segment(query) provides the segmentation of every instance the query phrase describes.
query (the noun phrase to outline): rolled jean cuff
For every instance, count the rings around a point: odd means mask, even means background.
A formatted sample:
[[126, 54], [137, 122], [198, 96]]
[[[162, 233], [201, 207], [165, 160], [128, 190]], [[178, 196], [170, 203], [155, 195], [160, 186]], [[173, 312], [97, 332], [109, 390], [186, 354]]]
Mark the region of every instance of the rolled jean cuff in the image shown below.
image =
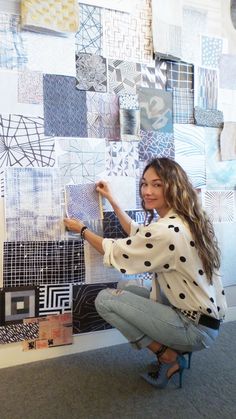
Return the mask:
[[142, 349], [146, 347], [153, 342], [153, 339], [152, 339], [145, 335], [142, 335], [142, 336], [138, 338], [134, 341], [130, 341], [130, 343], [134, 349], [138, 349], [138, 350]]

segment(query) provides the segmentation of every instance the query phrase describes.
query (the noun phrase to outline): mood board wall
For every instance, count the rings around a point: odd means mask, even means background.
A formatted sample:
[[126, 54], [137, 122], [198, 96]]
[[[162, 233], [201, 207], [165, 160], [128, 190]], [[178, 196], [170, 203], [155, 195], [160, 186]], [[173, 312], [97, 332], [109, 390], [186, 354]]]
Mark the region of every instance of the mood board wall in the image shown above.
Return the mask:
[[[235, 67], [234, 42], [235, 30], [229, 33], [229, 24], [225, 30], [225, 21], [230, 19], [230, 1], [226, 13], [221, 0], [200, 0], [166, 1], [164, 9], [157, 0], [136, 0], [134, 10], [115, 10], [106, 8], [102, 1], [96, 0], [93, 5], [79, 3], [79, 26], [77, 32], [64, 37], [32, 32], [21, 28], [19, 14], [0, 10], [0, 145], [1, 207], [1, 245], [2, 251], [0, 303], [0, 344], [24, 341], [24, 349], [35, 349], [33, 342], [38, 341], [41, 320], [53, 321], [58, 317], [62, 323], [71, 328], [74, 335], [110, 328], [98, 315], [94, 307], [94, 300], [100, 289], [109, 286], [115, 287], [119, 280], [129, 280], [142, 284], [151, 277], [142, 273], [134, 277], [127, 277], [112, 269], [104, 268], [101, 256], [77, 235], [65, 231], [62, 220], [65, 215], [82, 218], [89, 227], [105, 237], [124, 237], [124, 233], [109, 205], [98, 198], [94, 185], [99, 178], [108, 179], [127, 213], [138, 222], [143, 222], [144, 217], [138, 194], [139, 177], [146, 162], [154, 156], [166, 156], [177, 160], [186, 170], [215, 226], [222, 250], [222, 265], [223, 281], [226, 286], [235, 284], [235, 262], [234, 251], [236, 238], [235, 193], [236, 176], [234, 82], [231, 76]], [[179, 17], [178, 24], [173, 25], [173, 4]], [[55, 344], [72, 343], [66, 334], [64, 341], [54, 339]], [[41, 339], [38, 348], [45, 347]], [[46, 345], [53, 346], [53, 339]], [[40, 320], [31, 323], [32, 318]]]

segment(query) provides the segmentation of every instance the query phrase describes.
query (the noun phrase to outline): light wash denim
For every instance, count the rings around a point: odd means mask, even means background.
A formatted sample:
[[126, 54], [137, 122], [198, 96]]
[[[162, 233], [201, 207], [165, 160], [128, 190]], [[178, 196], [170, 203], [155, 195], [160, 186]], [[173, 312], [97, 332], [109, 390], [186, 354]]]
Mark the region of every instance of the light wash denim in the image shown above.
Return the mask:
[[153, 301], [149, 299], [150, 292], [146, 288], [133, 285], [127, 286], [122, 289], [122, 285], [116, 289], [107, 289], [100, 291], [95, 301], [95, 305], [99, 315], [103, 318], [110, 324], [119, 330], [136, 349], [141, 349], [148, 346], [151, 342], [155, 341], [182, 352], [189, 351], [196, 351], [210, 347], [218, 335], [219, 331], [201, 325], [197, 325], [191, 320], [169, 305]]

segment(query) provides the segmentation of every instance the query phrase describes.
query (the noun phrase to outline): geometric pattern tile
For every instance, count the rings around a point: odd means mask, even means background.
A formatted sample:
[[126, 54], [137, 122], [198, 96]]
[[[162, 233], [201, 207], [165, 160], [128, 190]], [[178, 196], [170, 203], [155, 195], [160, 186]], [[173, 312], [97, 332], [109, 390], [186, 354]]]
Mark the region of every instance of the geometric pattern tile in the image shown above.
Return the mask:
[[18, 242], [4, 242], [3, 269], [3, 283], [4, 287], [18, 287], [32, 285], [59, 284], [76, 283], [80, 283], [84, 282], [85, 278], [84, 251], [82, 240], [71, 240], [69, 241]]
[[188, 63], [172, 61], [166, 61], [167, 69], [167, 87], [169, 88], [173, 88], [175, 87], [180, 88], [193, 89], [193, 75], [194, 77], [193, 69], [193, 65]]
[[4, 169], [9, 166], [22, 167], [51, 167], [55, 165], [54, 144], [54, 138], [45, 136], [44, 133], [44, 122], [43, 118], [37, 117], [28, 117], [20, 115], [11, 115], [0, 115], [0, 164], [1, 192], [1, 196], [4, 196]]
[[24, 318], [34, 317], [38, 315], [38, 288], [30, 286], [28, 287], [15, 287], [5, 288], [1, 291], [0, 296], [0, 306], [1, 310], [0, 317], [0, 321], [1, 325], [12, 323], [22, 323]]
[[80, 24], [79, 29], [75, 36], [76, 53], [81, 52], [95, 54], [100, 54], [101, 52], [102, 25], [101, 22], [101, 8], [99, 7], [89, 6], [84, 4], [80, 4], [80, 8], [79, 15]]
[[152, 23], [151, 0], [140, 0], [136, 2], [136, 8], [132, 14], [128, 14], [113, 10], [105, 9], [103, 15], [103, 26], [104, 30], [103, 39], [103, 56], [120, 60], [125, 60], [143, 63], [152, 61], [153, 56], [152, 37]]
[[217, 109], [218, 89], [218, 74], [217, 70], [200, 67], [195, 66], [195, 78], [194, 80], [195, 86], [196, 104], [200, 107], [206, 109]]
[[141, 65], [137, 63], [128, 62], [126, 61], [108, 59], [108, 74], [109, 92], [117, 94], [136, 94], [136, 87], [141, 84]]
[[[102, 290], [108, 287], [108, 283], [96, 283], [98, 284], [76, 285], [73, 286], [73, 333], [76, 334], [91, 332], [108, 329], [113, 327], [102, 318], [100, 317], [96, 310], [94, 302], [96, 298], [98, 293]], [[109, 283], [109, 288], [116, 288], [117, 282], [113, 283]]]
[[39, 286], [39, 316], [43, 316], [51, 314], [61, 314], [72, 311], [72, 284], [53, 284], [49, 285], [43, 285]]
[[204, 208], [213, 222], [232, 222], [235, 220], [234, 211], [235, 204], [234, 201], [234, 191], [232, 190], [215, 191], [211, 190], [203, 191], [203, 202]]
[[83, 184], [94, 183], [96, 180], [101, 179], [105, 169], [105, 154], [106, 142], [104, 139], [94, 138], [89, 138], [85, 140], [80, 138], [60, 138], [55, 142], [56, 149], [56, 153], [58, 157], [58, 165], [61, 175], [61, 183], [65, 185], [68, 184]]
[[218, 68], [219, 66], [219, 62], [222, 52], [223, 44], [223, 40], [224, 39], [211, 37], [203, 35], [201, 37], [201, 45], [202, 61], [202, 65], [211, 68]]
[[173, 122], [177, 124], [193, 124], [194, 122], [193, 107], [194, 109], [194, 93], [193, 89], [179, 88], [175, 87], [172, 89], [173, 93]]
[[110, 176], [127, 176], [134, 177], [139, 176], [139, 166], [138, 149], [138, 145], [136, 142], [112, 141], [108, 141], [106, 147], [106, 174]]
[[167, 157], [173, 159], [175, 154], [174, 149], [174, 137], [173, 133], [167, 133], [155, 131], [156, 132], [149, 131], [145, 131], [141, 130], [141, 139], [138, 145], [139, 149], [139, 159], [143, 161], [149, 160], [155, 157]]

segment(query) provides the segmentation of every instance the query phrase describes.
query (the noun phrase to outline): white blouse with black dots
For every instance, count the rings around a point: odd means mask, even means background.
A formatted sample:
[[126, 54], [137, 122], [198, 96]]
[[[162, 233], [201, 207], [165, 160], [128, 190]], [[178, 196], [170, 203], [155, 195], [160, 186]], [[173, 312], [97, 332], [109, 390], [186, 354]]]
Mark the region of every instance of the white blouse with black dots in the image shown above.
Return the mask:
[[180, 217], [170, 210], [166, 216], [161, 218], [147, 226], [141, 226], [132, 221], [130, 238], [113, 240], [104, 238], [103, 242], [104, 256], [104, 265], [108, 267], [114, 267], [122, 273], [129, 274], [135, 274], [145, 272], [154, 272], [156, 277], [152, 282], [152, 295], [156, 295], [157, 281], [171, 304], [175, 307], [183, 310], [200, 312], [218, 319], [224, 319], [227, 306], [220, 275], [214, 275], [212, 286], [207, 279], [188, 226]]

